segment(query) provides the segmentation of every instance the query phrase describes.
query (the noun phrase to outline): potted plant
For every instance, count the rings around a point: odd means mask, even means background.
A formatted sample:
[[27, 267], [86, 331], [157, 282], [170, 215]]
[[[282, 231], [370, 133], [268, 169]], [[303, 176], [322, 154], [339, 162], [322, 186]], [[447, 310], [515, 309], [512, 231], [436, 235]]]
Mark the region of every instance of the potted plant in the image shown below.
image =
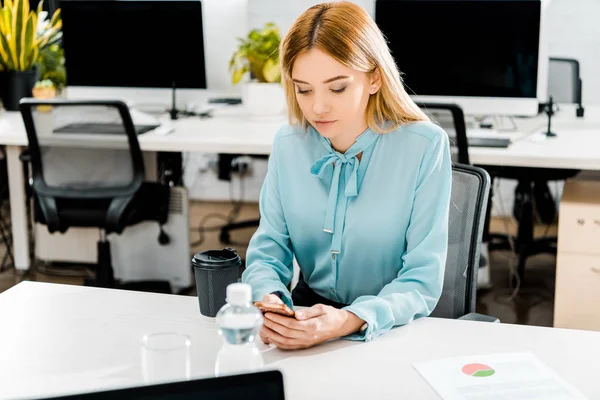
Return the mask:
[[265, 116], [281, 114], [286, 108], [286, 104], [283, 89], [281, 85], [281, 71], [279, 61], [279, 45], [281, 40], [279, 30], [273, 23], [268, 23], [261, 29], [254, 29], [249, 32], [246, 38], [238, 38], [240, 44], [230, 60], [229, 69], [232, 74], [232, 83], [237, 85], [248, 72], [250, 76], [250, 81], [244, 82], [242, 89], [242, 102], [252, 116]]
[[62, 37], [61, 29], [62, 25], [60, 9], [56, 10], [50, 21], [46, 20], [47, 12], [42, 11], [43, 0], [39, 4], [35, 11], [30, 10], [29, 0], [4, 0], [0, 13], [0, 94], [5, 108], [10, 111], [18, 111], [20, 98], [31, 97], [33, 88], [38, 76], [38, 61], [40, 52], [57, 41]]
[[66, 87], [66, 74], [64, 50], [59, 43], [55, 43], [48, 46], [40, 52], [38, 59], [39, 71], [39, 81], [50, 81], [55, 89], [57, 97], [60, 97]]

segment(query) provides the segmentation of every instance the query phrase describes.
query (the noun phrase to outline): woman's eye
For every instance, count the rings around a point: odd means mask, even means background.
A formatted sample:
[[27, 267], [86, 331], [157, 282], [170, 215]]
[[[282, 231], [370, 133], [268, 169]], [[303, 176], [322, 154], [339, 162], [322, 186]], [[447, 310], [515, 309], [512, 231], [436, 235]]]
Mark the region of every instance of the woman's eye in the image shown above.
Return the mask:
[[298, 88], [297, 91], [298, 94], [306, 94], [311, 91], [309, 90], [302, 90]]
[[337, 93], [341, 93], [345, 91], [346, 87], [343, 87], [339, 89], [331, 89], [332, 92]]

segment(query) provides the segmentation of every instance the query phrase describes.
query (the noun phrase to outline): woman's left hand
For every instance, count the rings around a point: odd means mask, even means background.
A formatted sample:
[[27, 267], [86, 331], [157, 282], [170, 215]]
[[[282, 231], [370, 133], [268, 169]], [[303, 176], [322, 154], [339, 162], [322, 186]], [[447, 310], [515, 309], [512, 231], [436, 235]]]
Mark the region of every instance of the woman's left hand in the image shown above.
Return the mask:
[[357, 331], [363, 325], [364, 321], [351, 312], [320, 304], [298, 311], [295, 318], [282, 316], [272, 313], [266, 313], [261, 335], [267, 337], [270, 343], [274, 344], [279, 348], [286, 350], [308, 348], [332, 339], [341, 337]]

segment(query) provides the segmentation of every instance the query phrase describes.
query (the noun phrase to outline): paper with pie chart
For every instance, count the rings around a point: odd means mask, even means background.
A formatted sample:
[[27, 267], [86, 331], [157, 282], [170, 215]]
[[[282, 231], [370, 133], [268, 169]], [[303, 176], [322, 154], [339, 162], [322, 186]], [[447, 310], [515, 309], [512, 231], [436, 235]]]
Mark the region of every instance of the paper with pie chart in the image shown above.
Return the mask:
[[498, 400], [509, 398], [516, 400], [574, 400], [587, 399], [578, 390], [568, 383], [531, 353], [508, 353], [504, 354], [478, 355], [452, 358], [416, 363], [414, 366], [424, 378], [440, 396], [444, 400], [468, 400], [475, 399]]

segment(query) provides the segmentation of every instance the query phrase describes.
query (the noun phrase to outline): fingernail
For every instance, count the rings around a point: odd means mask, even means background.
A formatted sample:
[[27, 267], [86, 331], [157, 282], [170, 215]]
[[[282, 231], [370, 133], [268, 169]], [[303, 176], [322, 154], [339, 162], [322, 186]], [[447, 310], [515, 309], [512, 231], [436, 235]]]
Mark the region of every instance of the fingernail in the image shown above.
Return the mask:
[[301, 311], [297, 312], [298, 317], [303, 317], [303, 313], [304, 312]]

